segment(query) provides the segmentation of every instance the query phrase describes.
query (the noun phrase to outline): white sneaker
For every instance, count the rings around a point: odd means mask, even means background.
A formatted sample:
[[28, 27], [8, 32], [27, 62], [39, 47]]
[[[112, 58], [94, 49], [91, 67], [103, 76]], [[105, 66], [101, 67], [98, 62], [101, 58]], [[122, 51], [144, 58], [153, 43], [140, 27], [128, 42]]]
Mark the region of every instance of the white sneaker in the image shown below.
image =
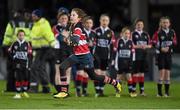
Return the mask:
[[155, 96], [158, 97], [158, 98], [163, 96], [158, 94]]
[[20, 99], [21, 97], [21, 95], [19, 94], [17, 94], [12, 98], [16, 99]]
[[170, 97], [168, 94], [164, 94], [165, 99], [166, 98]]

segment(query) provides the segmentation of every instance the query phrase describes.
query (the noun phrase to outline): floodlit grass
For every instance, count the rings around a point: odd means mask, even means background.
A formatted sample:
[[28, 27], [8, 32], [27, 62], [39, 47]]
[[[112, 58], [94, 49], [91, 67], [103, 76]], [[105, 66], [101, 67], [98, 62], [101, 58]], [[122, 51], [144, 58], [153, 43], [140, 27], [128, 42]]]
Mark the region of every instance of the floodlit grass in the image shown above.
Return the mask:
[[[94, 90], [92, 82], [90, 81], [88, 89], [89, 96], [87, 97], [76, 97], [75, 94], [75, 89], [73, 88], [73, 84], [71, 84], [70, 89], [70, 94], [71, 96], [65, 99], [55, 99], [52, 97], [52, 93], [48, 94], [39, 93], [35, 94], [31, 93], [30, 98], [26, 99], [26, 98], [19, 99], [15, 99], [11, 98], [13, 97], [15, 93], [9, 92], [2, 92], [5, 88], [5, 81], [0, 81], [0, 91], [1, 89], [0, 98], [0, 109], [63, 109], [67, 108], [72, 109], [127, 109], [125, 108], [132, 109], [130, 108], [137, 109], [141, 109], [139, 108], [148, 109], [176, 109], [180, 108], [180, 87], [178, 82], [172, 82], [171, 91], [171, 97], [167, 98], [157, 98], [156, 95], [156, 83], [152, 82], [146, 82], [145, 85], [145, 90], [147, 94], [147, 96], [145, 97], [139, 96], [135, 98], [130, 98], [127, 92], [127, 88], [125, 84], [124, 85], [122, 94], [120, 98], [116, 98], [114, 95], [115, 92], [112, 86], [108, 85], [105, 86], [105, 93], [106, 97], [96, 98], [94, 96]], [[55, 92], [54, 88], [52, 88], [52, 92]]]

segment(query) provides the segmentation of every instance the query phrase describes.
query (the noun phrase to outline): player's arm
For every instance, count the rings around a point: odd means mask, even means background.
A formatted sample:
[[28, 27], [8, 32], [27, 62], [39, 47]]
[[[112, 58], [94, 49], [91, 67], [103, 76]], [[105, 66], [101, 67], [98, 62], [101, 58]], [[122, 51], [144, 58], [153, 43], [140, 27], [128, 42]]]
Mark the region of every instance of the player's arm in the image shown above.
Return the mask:
[[73, 34], [72, 32], [72, 36], [69, 31], [65, 31], [65, 29], [62, 33], [62, 35], [63, 35], [65, 40], [64, 41], [68, 44], [72, 46], [78, 45], [80, 38], [81, 33], [82, 35], [82, 30], [79, 28], [75, 28]]
[[136, 49], [143, 49], [143, 46], [136, 44], [137, 41], [133, 32], [132, 35], [133, 47]]
[[147, 49], [152, 48], [151, 40], [149, 34], [148, 35], [147, 45], [144, 46], [144, 49]]
[[15, 44], [14, 43], [8, 48], [8, 52], [11, 58], [13, 59], [13, 57], [15, 53], [14, 46]]

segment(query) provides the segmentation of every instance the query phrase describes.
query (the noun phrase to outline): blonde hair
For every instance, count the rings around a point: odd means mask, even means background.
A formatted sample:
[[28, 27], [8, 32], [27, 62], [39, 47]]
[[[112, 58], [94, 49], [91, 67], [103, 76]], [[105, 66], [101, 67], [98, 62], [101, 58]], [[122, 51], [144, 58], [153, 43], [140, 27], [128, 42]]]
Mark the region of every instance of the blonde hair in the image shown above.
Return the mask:
[[123, 35], [127, 30], [131, 31], [129, 27], [125, 26], [127, 27], [123, 27], [120, 33], [120, 36], [123, 37]]

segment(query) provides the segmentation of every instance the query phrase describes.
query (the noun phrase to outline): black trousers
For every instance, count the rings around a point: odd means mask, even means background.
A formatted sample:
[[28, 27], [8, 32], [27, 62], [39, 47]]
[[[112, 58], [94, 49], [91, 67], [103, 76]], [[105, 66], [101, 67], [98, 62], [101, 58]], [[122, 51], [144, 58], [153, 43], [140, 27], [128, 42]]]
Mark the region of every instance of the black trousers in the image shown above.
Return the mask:
[[6, 81], [7, 79], [6, 87], [6, 91], [10, 92], [11, 91], [16, 91], [15, 84], [15, 77], [13, 65], [13, 61], [11, 57], [8, 52], [8, 50], [9, 46], [5, 46], [1, 49], [3, 49], [3, 55], [6, 59], [7, 63], [6, 61], [7, 76]]
[[[50, 48], [44, 48], [40, 49], [36, 49], [32, 51], [36, 53], [35, 54], [32, 64], [31, 69], [30, 82], [33, 83], [38, 83], [36, 84], [40, 83], [44, 86], [48, 85], [49, 83], [49, 76], [46, 70], [46, 65], [47, 59], [49, 54], [52, 54], [47, 52], [50, 50], [48, 49]], [[31, 87], [31, 84], [30, 85]]]

